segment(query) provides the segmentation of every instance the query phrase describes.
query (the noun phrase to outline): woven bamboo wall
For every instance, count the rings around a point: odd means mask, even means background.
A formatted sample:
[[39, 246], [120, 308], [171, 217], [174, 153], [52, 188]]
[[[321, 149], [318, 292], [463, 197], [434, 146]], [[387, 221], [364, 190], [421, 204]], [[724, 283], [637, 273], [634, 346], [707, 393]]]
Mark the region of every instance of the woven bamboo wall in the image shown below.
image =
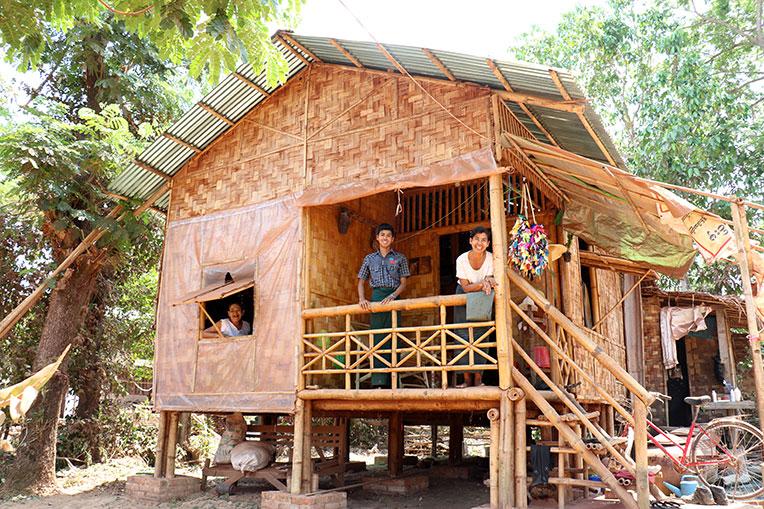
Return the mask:
[[[627, 365], [623, 324], [623, 307], [619, 304], [603, 321], [599, 328], [603, 337], [599, 338], [598, 343], [606, 353], [624, 367]], [[602, 269], [594, 269], [599, 295], [598, 304], [600, 317], [605, 316], [613, 307], [617, 305], [623, 294], [620, 273]], [[600, 368], [597, 372], [599, 385], [607, 388], [609, 393], [615, 396], [625, 396], [625, 390], [622, 385], [616, 383], [611, 373]]]
[[[459, 123], [406, 78], [392, 75], [388, 77], [324, 65], [313, 65], [276, 92], [208, 150], [186, 165], [173, 180], [170, 220], [195, 216], [261, 202], [302, 190], [307, 185], [329, 186], [367, 175], [387, 176], [400, 170], [434, 163], [490, 145], [490, 140], [482, 138]], [[463, 122], [478, 132], [491, 136], [490, 93], [481, 87], [458, 84], [424, 83], [426, 90]]]

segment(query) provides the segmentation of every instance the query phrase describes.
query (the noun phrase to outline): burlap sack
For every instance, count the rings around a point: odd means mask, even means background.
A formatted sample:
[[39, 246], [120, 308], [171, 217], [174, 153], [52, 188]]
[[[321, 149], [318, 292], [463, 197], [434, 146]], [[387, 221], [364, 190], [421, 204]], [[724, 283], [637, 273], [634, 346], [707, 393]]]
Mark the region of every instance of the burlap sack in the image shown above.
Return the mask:
[[275, 447], [269, 443], [253, 441], [245, 441], [236, 445], [233, 449], [230, 454], [231, 463], [234, 469], [243, 472], [247, 471], [252, 472], [266, 467], [271, 463], [275, 451]]
[[221, 437], [220, 442], [214, 457], [214, 463], [217, 464], [231, 463], [231, 452], [234, 447], [245, 440], [247, 426], [242, 413], [232, 413], [226, 417], [226, 428]]

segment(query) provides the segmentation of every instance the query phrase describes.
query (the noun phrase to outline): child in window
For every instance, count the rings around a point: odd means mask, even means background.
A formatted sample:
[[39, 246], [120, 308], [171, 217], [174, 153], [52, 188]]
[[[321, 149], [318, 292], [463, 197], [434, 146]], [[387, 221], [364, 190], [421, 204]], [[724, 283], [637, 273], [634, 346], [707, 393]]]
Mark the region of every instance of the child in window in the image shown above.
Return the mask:
[[[358, 291], [359, 303], [362, 308], [368, 310], [372, 302], [388, 303], [396, 299], [405, 290], [407, 278], [410, 274], [407, 258], [402, 254], [392, 249], [395, 234], [393, 228], [390, 224], [384, 223], [377, 226], [376, 231], [376, 240], [378, 244], [378, 250], [366, 256], [358, 273]], [[383, 329], [392, 327], [392, 316], [390, 312], [371, 313], [370, 322], [370, 329]], [[371, 385], [375, 388], [390, 388], [390, 373], [373, 373], [371, 379]], [[365, 283], [367, 279], [372, 289], [371, 301], [367, 300], [365, 296]], [[387, 334], [374, 334], [374, 346], [383, 341]], [[376, 359], [372, 359], [372, 368], [378, 368], [385, 367], [383, 363]], [[382, 359], [390, 360], [390, 354], [381, 354]], [[380, 349], [389, 350], [391, 346], [389, 342]]]
[[[243, 310], [241, 305], [237, 303], [230, 303], [227, 312], [228, 317], [217, 322], [217, 327], [225, 337], [240, 336], [246, 336], [251, 334], [252, 330], [248, 322], [243, 320]], [[202, 334], [202, 338], [215, 338], [219, 337], [218, 333], [214, 325], [204, 330]]]

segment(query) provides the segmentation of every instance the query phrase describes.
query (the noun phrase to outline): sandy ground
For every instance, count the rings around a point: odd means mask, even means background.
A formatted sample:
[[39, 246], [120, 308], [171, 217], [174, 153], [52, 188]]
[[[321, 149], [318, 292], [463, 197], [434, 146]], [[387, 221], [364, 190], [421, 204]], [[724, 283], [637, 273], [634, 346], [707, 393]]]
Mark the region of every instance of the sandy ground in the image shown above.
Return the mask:
[[[240, 486], [234, 495], [217, 496], [213, 487], [215, 481], [211, 480], [207, 491], [185, 499], [161, 504], [134, 501], [125, 497], [125, 482], [127, 477], [139, 473], [150, 473], [151, 469], [139, 459], [124, 458], [84, 469], [71, 469], [60, 472], [59, 478], [60, 494], [46, 497], [18, 497], [14, 499], [0, 501], [2, 509], [80, 509], [84, 508], [131, 509], [138, 507], [142, 509], [215, 509], [238, 508], [256, 509], [260, 507], [260, 492], [274, 488], [265, 483], [250, 480]], [[376, 495], [358, 488], [349, 491], [348, 506], [355, 509], [394, 509], [398, 508], [451, 509], [472, 508], [487, 505], [489, 497], [488, 489], [478, 480], [449, 480], [430, 477], [430, 490], [419, 495], [406, 498], [402, 497]], [[620, 503], [586, 500], [569, 504], [570, 509], [623, 509]], [[556, 509], [556, 500], [549, 499], [531, 504], [532, 509]], [[199, 476], [198, 469], [179, 469], [178, 474]], [[727, 509], [741, 509], [754, 506], [744, 504], [727, 505]], [[707, 509], [711, 506], [695, 506], [687, 504], [684, 509]]]

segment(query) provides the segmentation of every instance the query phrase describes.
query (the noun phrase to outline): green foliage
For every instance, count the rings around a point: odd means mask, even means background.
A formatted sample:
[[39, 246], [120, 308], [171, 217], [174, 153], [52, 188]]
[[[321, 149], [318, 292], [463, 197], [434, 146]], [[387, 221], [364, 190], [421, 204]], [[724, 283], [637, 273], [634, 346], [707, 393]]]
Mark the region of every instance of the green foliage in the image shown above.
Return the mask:
[[[38, 68], [45, 51], [54, 47], [56, 39], [51, 36], [51, 29], [64, 33], [83, 25], [101, 28], [108, 14], [121, 21], [128, 32], [151, 42], [157, 49], [159, 58], [179, 65], [185, 60], [193, 77], [198, 78], [205, 71], [211, 83], [217, 83], [221, 73], [233, 71], [239, 61], [247, 61], [260, 70], [268, 60], [268, 79], [274, 83], [282, 78], [285, 60], [270, 41], [269, 25], [292, 26], [300, 9], [303, 0], [159, 0], [152, 2], [141, 0], [117, 0], [112, 4], [90, 0], [44, 0], [37, 2], [27, 2], [15, 0], [0, 0], [0, 38], [6, 45], [9, 60], [17, 62], [21, 69]], [[86, 44], [99, 45], [98, 41], [85, 39]]]
[[[687, 23], [686, 15], [664, 2], [657, 0], [639, 5], [623, 0], [611, 0], [609, 8], [578, 8], [563, 15], [555, 33], [546, 33], [537, 29], [523, 36], [511, 53], [520, 59], [571, 69], [583, 85], [594, 106], [615, 134], [615, 141], [631, 170], [643, 176], [727, 195], [736, 194], [758, 202], [764, 197], [761, 183], [764, 178], [764, 121], [761, 93], [752, 80], [761, 76], [761, 63], [748, 52], [737, 51], [730, 40], [712, 37], [703, 25]], [[689, 277], [695, 288], [713, 292], [734, 290], [739, 282], [729, 278], [730, 270], [721, 263], [710, 267], [695, 268]], [[728, 205], [687, 194], [688, 199], [700, 207], [730, 218]], [[754, 227], [762, 221], [761, 213], [748, 217]]]

